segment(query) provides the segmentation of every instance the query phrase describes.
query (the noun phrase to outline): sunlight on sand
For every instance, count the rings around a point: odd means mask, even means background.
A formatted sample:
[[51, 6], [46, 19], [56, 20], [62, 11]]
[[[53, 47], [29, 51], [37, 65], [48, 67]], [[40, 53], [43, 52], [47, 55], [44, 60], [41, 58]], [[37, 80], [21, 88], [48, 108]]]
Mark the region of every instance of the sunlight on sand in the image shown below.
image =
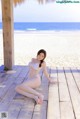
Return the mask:
[[[76, 67], [74, 66], [78, 67], [80, 64], [80, 31], [49, 31], [39, 31], [25, 32], [27, 31], [21, 32], [19, 31], [14, 33], [14, 46], [15, 60], [15, 64], [27, 65], [29, 61], [32, 57], [36, 57], [36, 55], [37, 51], [41, 49], [45, 49], [47, 51], [47, 55], [46, 62], [47, 60], [47, 65], [52, 66], [63, 66], [70, 67], [68, 66]], [[1, 64], [3, 60], [2, 59], [2, 51], [3, 53], [2, 46], [3, 42], [2, 41], [2, 36], [0, 32], [0, 34], [0, 64]]]

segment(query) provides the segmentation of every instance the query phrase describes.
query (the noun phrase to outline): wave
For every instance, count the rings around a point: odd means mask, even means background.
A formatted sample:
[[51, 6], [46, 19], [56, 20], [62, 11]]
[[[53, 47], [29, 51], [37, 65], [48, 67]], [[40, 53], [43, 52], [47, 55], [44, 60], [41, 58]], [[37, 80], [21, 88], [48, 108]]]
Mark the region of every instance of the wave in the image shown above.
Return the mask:
[[34, 28], [28, 28], [25, 30], [30, 31], [36, 31], [38, 29]]

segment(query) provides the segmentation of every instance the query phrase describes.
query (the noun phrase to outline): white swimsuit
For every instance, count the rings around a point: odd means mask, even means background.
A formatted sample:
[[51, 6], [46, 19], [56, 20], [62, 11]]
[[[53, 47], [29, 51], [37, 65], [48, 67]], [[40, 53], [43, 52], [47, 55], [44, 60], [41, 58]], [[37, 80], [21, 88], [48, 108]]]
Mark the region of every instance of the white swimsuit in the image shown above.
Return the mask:
[[40, 76], [39, 77], [39, 72], [41, 68], [39, 68], [39, 63], [29, 62], [29, 66], [30, 70], [29, 68], [28, 80], [29, 79], [39, 78]]
[[36, 71], [39, 67], [39, 63], [35, 63], [31, 62], [30, 61], [29, 66], [34, 68]]

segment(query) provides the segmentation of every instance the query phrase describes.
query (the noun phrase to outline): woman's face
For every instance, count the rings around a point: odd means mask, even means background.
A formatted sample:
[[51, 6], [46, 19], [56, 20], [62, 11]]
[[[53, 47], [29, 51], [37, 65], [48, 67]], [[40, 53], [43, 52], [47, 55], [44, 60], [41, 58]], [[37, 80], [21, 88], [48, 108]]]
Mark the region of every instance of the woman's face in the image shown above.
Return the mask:
[[39, 53], [41, 54], [37, 55], [37, 58], [39, 61], [44, 59], [44, 53]]

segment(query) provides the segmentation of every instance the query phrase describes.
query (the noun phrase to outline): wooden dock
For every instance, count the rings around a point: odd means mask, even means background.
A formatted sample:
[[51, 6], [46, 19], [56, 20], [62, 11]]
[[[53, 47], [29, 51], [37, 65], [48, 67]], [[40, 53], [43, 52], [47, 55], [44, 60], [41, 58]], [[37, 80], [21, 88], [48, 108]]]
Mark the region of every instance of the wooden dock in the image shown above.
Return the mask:
[[27, 80], [28, 68], [27, 66], [14, 66], [13, 68], [13, 72], [6, 72], [2, 71], [2, 68], [0, 68], [0, 115], [2, 118], [0, 117], [0, 119], [76, 119], [80, 119], [80, 68], [75, 68], [77, 67], [71, 68], [72, 67], [66, 68], [62, 67], [58, 68], [50, 67], [48, 68], [48, 72], [49, 72], [51, 77], [54, 77], [54, 80], [58, 82], [57, 84], [49, 84], [49, 83], [45, 76], [44, 76], [42, 71], [41, 70], [40, 74], [42, 81], [41, 87], [36, 90], [40, 91], [44, 96], [44, 100], [42, 105], [36, 105], [35, 101], [34, 100], [21, 95], [16, 92], [15, 89], [16, 85], [20, 84], [21, 83], [26, 80]]

